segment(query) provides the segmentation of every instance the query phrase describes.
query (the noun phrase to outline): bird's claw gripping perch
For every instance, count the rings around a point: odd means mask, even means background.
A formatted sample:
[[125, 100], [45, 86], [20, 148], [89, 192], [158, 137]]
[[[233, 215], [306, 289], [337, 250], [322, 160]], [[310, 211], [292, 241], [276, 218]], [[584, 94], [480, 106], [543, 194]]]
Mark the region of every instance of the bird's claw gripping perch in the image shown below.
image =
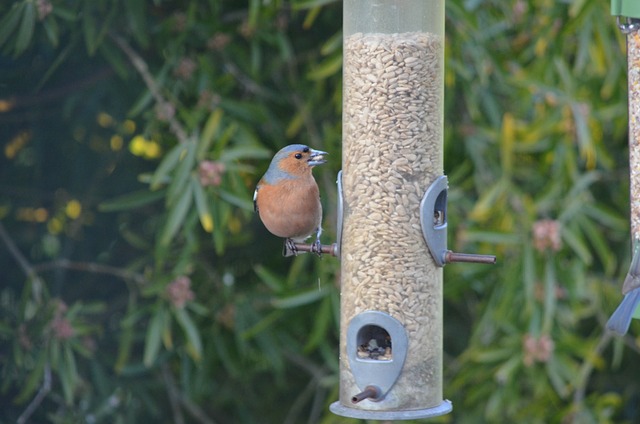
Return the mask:
[[311, 251], [312, 253], [316, 253], [319, 257], [322, 255], [322, 245], [319, 239], [315, 239], [317, 240], [311, 245]]
[[322, 254], [327, 254], [338, 258], [338, 251], [337, 242], [330, 245], [324, 245], [317, 241], [311, 244], [300, 243], [296, 243], [292, 240], [288, 239], [290, 240], [285, 241], [284, 248], [283, 256], [287, 257], [291, 256], [295, 256], [301, 252], [305, 252], [316, 253], [319, 257]]
[[286, 238], [284, 243], [283, 254], [284, 257], [295, 256], [297, 256], [298, 252], [298, 249], [296, 244], [292, 239], [288, 238]]

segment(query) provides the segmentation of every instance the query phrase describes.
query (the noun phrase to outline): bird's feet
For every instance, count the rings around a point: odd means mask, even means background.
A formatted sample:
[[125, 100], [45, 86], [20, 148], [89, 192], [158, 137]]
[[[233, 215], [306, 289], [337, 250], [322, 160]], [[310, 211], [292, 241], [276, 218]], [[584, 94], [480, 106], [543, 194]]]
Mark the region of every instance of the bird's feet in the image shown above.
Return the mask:
[[322, 245], [319, 238], [317, 238], [315, 242], [311, 245], [311, 252], [317, 254], [317, 256], [321, 257], [322, 255]]
[[284, 244], [283, 255], [284, 257], [297, 256], [298, 252], [298, 250], [295, 243], [293, 239], [290, 238], [286, 238]]

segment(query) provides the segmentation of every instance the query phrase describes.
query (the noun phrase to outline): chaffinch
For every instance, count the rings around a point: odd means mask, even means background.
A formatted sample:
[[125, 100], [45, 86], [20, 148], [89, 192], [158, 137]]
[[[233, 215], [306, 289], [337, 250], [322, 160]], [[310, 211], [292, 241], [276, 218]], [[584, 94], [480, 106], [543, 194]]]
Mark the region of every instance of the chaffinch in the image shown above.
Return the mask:
[[312, 167], [326, 163], [324, 156], [328, 153], [312, 149], [307, 146], [299, 144], [285, 146], [273, 158], [267, 171], [258, 184], [254, 193], [254, 209], [267, 229], [276, 236], [285, 238], [285, 257], [288, 251], [296, 255], [297, 251], [295, 242], [302, 242], [315, 233], [316, 239], [312, 249], [313, 253], [321, 254], [321, 243], [320, 243], [322, 212], [318, 187], [312, 173]]

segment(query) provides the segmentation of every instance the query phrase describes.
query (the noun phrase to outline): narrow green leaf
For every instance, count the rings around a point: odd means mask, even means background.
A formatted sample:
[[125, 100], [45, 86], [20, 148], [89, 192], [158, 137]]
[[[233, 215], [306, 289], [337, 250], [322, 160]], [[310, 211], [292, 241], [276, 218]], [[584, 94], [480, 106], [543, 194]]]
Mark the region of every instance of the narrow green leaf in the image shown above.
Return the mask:
[[223, 110], [220, 108], [218, 108], [212, 112], [204, 126], [200, 139], [198, 147], [197, 158], [200, 159], [204, 158], [205, 155], [214, 139], [215, 136], [219, 129], [223, 114]]
[[199, 218], [202, 226], [205, 231], [209, 233], [213, 231], [214, 227], [214, 223], [212, 215], [209, 208], [205, 193], [200, 183], [195, 175], [193, 174], [191, 184], [194, 194], [195, 203], [197, 208]]
[[78, 17], [78, 14], [71, 10], [66, 9], [63, 5], [57, 3], [53, 9], [52, 12], [53, 15], [70, 22], [77, 21]]
[[133, 346], [134, 338], [134, 327], [129, 325], [127, 326], [122, 325], [121, 328], [118, 347], [118, 352], [114, 367], [115, 373], [120, 374], [126, 365], [129, 360], [130, 354]]
[[59, 41], [59, 32], [60, 32], [58, 24], [56, 19], [50, 18], [46, 18], [42, 23], [44, 29], [47, 36], [53, 47], [58, 47]]
[[60, 67], [66, 61], [69, 56], [73, 51], [76, 45], [76, 41], [72, 39], [62, 50], [56, 57], [54, 61], [48, 66], [47, 70], [44, 74], [40, 79], [38, 83], [37, 88], [39, 90], [44, 86], [49, 79]]
[[22, 17], [23, 10], [26, 6], [26, 2], [18, 2], [13, 5], [11, 10], [6, 14], [0, 22], [0, 47], [2, 47], [14, 33], [20, 22], [20, 18]]
[[255, 265], [254, 270], [262, 282], [263, 282], [273, 291], [277, 293], [281, 291], [285, 288], [284, 281], [281, 277], [271, 271], [262, 265]]
[[318, 346], [326, 342], [327, 339], [332, 316], [332, 301], [331, 297], [327, 297], [321, 301], [320, 307], [315, 317], [312, 330], [303, 349], [308, 353]]
[[15, 399], [16, 403], [20, 404], [30, 399], [41, 384], [44, 373], [45, 366], [48, 360], [47, 355], [45, 350], [42, 350], [38, 356], [36, 364], [29, 374], [25, 381], [24, 379], [22, 385], [20, 392]]
[[134, 209], [157, 201], [163, 198], [166, 194], [166, 190], [151, 191], [147, 190], [141, 190], [135, 192], [129, 193], [110, 200], [104, 201], [98, 205], [98, 210], [102, 212], [110, 212]]
[[283, 311], [281, 310], [275, 310], [259, 321], [255, 325], [241, 333], [240, 336], [243, 340], [248, 340], [253, 338], [264, 332], [268, 328], [277, 322], [280, 317], [282, 317]]
[[174, 308], [174, 314], [178, 323], [184, 331], [188, 342], [188, 351], [192, 358], [197, 361], [201, 359], [202, 355], [202, 344], [200, 334], [195, 324], [187, 312], [182, 308]]
[[326, 295], [331, 291], [325, 288], [315, 288], [310, 290], [296, 295], [285, 297], [273, 299], [271, 303], [275, 308], [279, 308], [283, 309], [288, 308], [293, 308], [306, 305], [313, 303], [326, 296]]
[[242, 209], [249, 210], [253, 211], [253, 203], [252, 199], [240, 197], [221, 189], [216, 192], [221, 198], [229, 203], [238, 207]]
[[192, 203], [192, 190], [191, 185], [187, 185], [186, 189], [182, 193], [175, 204], [171, 208], [164, 228], [160, 240], [160, 245], [165, 246], [169, 245], [169, 244], [176, 233], [183, 223]]
[[167, 198], [167, 204], [172, 205], [179, 198], [180, 198], [185, 189], [189, 184], [189, 178], [195, 166], [196, 156], [196, 145], [194, 141], [190, 140], [187, 144], [186, 154], [181, 158], [180, 162], [177, 166], [175, 173], [168, 189]]
[[325, 42], [321, 47], [321, 54], [326, 55], [337, 52], [339, 53], [341, 51], [343, 39], [343, 34], [342, 30], [339, 30]]
[[592, 260], [592, 256], [588, 247], [582, 238], [578, 235], [576, 230], [565, 225], [561, 226], [561, 231], [562, 239], [569, 245], [585, 264], [590, 264]]
[[36, 19], [36, 10], [34, 2], [24, 2], [24, 10], [21, 23], [17, 35], [15, 47], [15, 54], [21, 54], [28, 47], [33, 37]]
[[166, 154], [154, 173], [150, 184], [152, 190], [156, 190], [160, 186], [167, 176], [180, 162], [181, 157], [186, 153], [187, 147], [181, 144], [177, 144]]
[[142, 0], [128, 0], [124, 2], [126, 13], [130, 29], [135, 37], [136, 41], [145, 47], [149, 44], [149, 31], [147, 30], [146, 19], [147, 15], [146, 6], [146, 1]]
[[318, 8], [335, 2], [339, 0], [305, 0], [303, 1], [293, 2], [292, 8], [296, 11], [301, 10], [314, 8]]
[[306, 108], [300, 108], [294, 115], [289, 122], [285, 131], [286, 138], [292, 138], [297, 135], [304, 124], [305, 114], [307, 113]]
[[253, 145], [249, 146], [240, 146], [232, 147], [223, 151], [219, 159], [223, 162], [229, 162], [234, 161], [240, 159], [262, 159], [271, 157], [271, 152], [267, 149], [261, 146], [257, 145]]
[[58, 374], [62, 386], [65, 402], [69, 405], [73, 403], [75, 389], [78, 379], [77, 367], [75, 357], [71, 348], [69, 345], [65, 345], [63, 351], [63, 356], [61, 359], [58, 370]]
[[82, 25], [84, 36], [86, 49], [89, 52], [95, 51], [97, 44], [97, 30], [98, 24], [95, 19], [93, 13], [92, 8], [93, 2], [88, 1], [84, 3], [84, 7], [82, 15]]
[[143, 362], [146, 367], [150, 367], [156, 359], [160, 350], [162, 338], [162, 334], [167, 323], [166, 316], [167, 310], [159, 306], [156, 311], [150, 322], [145, 339], [145, 348], [143, 358]]
[[128, 64], [125, 59], [120, 50], [116, 48], [113, 42], [104, 42], [100, 44], [99, 49], [100, 54], [106, 59], [121, 79], [126, 79], [129, 73], [129, 69]]
[[338, 73], [342, 67], [342, 54], [336, 54], [329, 57], [311, 70], [308, 74], [307, 77], [312, 80], [321, 80]]
[[145, 90], [138, 100], [134, 103], [129, 110], [128, 113], [129, 116], [134, 117], [138, 116], [139, 114], [148, 109], [149, 105], [153, 102], [153, 96], [149, 90]]

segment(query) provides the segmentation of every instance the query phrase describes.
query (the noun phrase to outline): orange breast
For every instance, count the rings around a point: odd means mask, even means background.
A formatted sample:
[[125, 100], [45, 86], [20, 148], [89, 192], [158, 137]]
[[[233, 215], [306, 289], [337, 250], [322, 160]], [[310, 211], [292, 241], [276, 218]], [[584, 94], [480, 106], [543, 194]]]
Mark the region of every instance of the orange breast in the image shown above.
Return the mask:
[[322, 210], [319, 197], [319, 191], [314, 179], [310, 176], [310, 178], [285, 180], [275, 186], [267, 185], [261, 185], [258, 191], [256, 202], [257, 202], [259, 215], [266, 228], [275, 235], [285, 238], [292, 238], [300, 241], [308, 237], [320, 227], [322, 218]]

